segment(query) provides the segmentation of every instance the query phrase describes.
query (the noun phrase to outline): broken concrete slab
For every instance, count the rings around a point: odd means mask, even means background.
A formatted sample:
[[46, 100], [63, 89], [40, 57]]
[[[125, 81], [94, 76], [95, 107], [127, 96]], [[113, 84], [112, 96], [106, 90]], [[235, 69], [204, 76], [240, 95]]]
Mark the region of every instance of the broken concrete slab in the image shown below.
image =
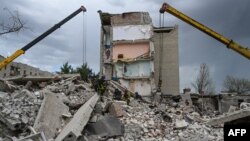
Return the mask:
[[0, 91], [5, 92], [14, 92], [14, 90], [17, 90], [17, 87], [11, 84], [7, 81], [3, 79], [0, 79]]
[[224, 124], [226, 122], [228, 122], [241, 118], [249, 117], [250, 115], [250, 109], [243, 109], [230, 113], [228, 113], [224, 115], [214, 118], [208, 121], [207, 124], [213, 126]]
[[4, 100], [8, 95], [9, 94], [5, 92], [1, 92], [0, 90], [0, 102], [3, 102]]
[[228, 113], [230, 113], [236, 111], [238, 108], [236, 106], [232, 106], [232, 104], [229, 108]]
[[42, 82], [38, 83], [39, 88], [44, 88], [49, 84], [46, 82]]
[[185, 115], [184, 117], [185, 121], [186, 121], [191, 124], [194, 122], [194, 117], [190, 115]]
[[240, 105], [240, 109], [243, 109], [250, 108], [250, 103], [244, 102], [243, 101]]
[[18, 130], [22, 128], [21, 121], [15, 119], [11, 119], [7, 118], [1, 113], [0, 114], [0, 121], [6, 125], [10, 130], [14, 131]]
[[182, 120], [176, 119], [175, 124], [175, 128], [178, 129], [183, 129], [187, 127], [188, 125], [188, 123], [184, 120]]
[[37, 97], [35, 95], [28, 90], [26, 89], [24, 89], [18, 93], [14, 94], [13, 97], [13, 98], [18, 99], [22, 97], [28, 97], [32, 99], [35, 99]]
[[191, 98], [190, 93], [187, 93], [179, 95], [181, 96], [181, 99], [180, 104], [185, 106], [189, 106], [189, 107], [193, 106], [193, 104]]
[[106, 138], [107, 139], [111, 137], [113, 137], [122, 136], [124, 133], [124, 127], [120, 120], [119, 119], [115, 117], [110, 115], [106, 115], [100, 120], [99, 120], [95, 123], [91, 123], [86, 126], [86, 130], [85, 130], [87, 134], [92, 135], [96, 135], [102, 138]]
[[19, 84], [19, 83], [23, 83], [25, 84], [29, 81], [31, 81], [35, 83], [36, 82], [42, 82], [54, 80], [52, 79], [55, 77], [51, 76], [44, 77], [42, 76], [25, 76], [27, 77], [21, 76], [17, 76], [15, 77], [7, 78], [3, 79], [7, 81], [12, 81]]
[[80, 74], [60, 74], [59, 76], [63, 78], [64, 79], [66, 79], [74, 77], [74, 78], [77, 77], [81, 77]]
[[31, 82], [33, 81], [28, 81], [24, 87], [24, 89], [28, 89], [29, 90], [33, 83]]
[[82, 106], [80, 108], [75, 114], [72, 119], [63, 129], [60, 133], [55, 140], [56, 141], [63, 141], [61, 140], [68, 141], [75, 141], [82, 135], [81, 133], [84, 128], [88, 122], [94, 107], [98, 99], [99, 99], [99, 95], [96, 94], [93, 96]]
[[23, 138], [15, 140], [16, 141], [47, 141], [47, 140], [43, 132], [39, 132], [41, 133], [36, 133]]
[[111, 103], [108, 109], [110, 109], [108, 111], [110, 112], [108, 113], [116, 117], [120, 117], [124, 116], [125, 113], [122, 108], [120, 104], [119, 106], [119, 104], [114, 102], [115, 103]]
[[33, 127], [36, 131], [41, 132], [43, 131], [47, 139], [48, 138], [53, 138], [56, 136], [58, 129], [61, 129], [62, 127], [61, 122], [62, 118], [61, 120], [63, 114], [67, 114], [69, 111], [69, 109], [63, 102], [55, 93], [49, 92], [45, 92], [45, 97], [43, 101], [37, 116]]
[[125, 90], [126, 90], [133, 95], [134, 95], [134, 92], [133, 92], [129, 90], [128, 89], [117, 82], [112, 80], [111, 80], [109, 81], [108, 81], [110, 85], [111, 85], [115, 88], [123, 92], [123, 94]]

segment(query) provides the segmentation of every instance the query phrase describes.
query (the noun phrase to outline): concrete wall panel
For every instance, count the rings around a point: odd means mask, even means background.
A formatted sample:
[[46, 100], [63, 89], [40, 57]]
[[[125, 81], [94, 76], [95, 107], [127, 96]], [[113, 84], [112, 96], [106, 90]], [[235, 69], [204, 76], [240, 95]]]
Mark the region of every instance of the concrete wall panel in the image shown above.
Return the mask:
[[[154, 57], [155, 77], [155, 83], [158, 84], [159, 76], [161, 70], [161, 74], [162, 86], [161, 86], [163, 94], [168, 94], [177, 95], [180, 93], [179, 88], [179, 59], [178, 38], [178, 28], [177, 26], [169, 32], [157, 33], [156, 31], [154, 34], [154, 42], [155, 52]], [[160, 39], [162, 38], [163, 40]]]
[[130, 80], [120, 79], [121, 85], [126, 87], [127, 88], [131, 91], [134, 92], [138, 92], [140, 95], [145, 96], [150, 96], [151, 94], [151, 86], [150, 81], [149, 79], [137, 80]]
[[122, 44], [114, 45], [113, 50], [113, 55], [112, 53], [113, 60], [117, 60], [119, 54], [123, 54], [123, 58], [121, 59], [128, 59], [135, 58], [144, 54], [149, 53], [149, 43], [136, 43], [134, 44]]
[[126, 72], [124, 73], [125, 77], [150, 77], [151, 72], [149, 71], [151, 70], [150, 67], [150, 61], [137, 61], [139, 62], [135, 62], [130, 64], [125, 65], [126, 69]]
[[119, 78], [123, 77], [130, 78], [149, 78], [151, 74], [151, 70], [153, 70], [149, 67], [151, 67], [151, 62], [147, 60], [148, 61], [139, 61], [131, 63], [117, 63], [113, 66], [115, 66], [115, 70], [114, 77], [118, 77]]
[[153, 33], [152, 30], [152, 26], [150, 25], [128, 25], [126, 26], [114, 26], [113, 29], [113, 41], [126, 40], [136, 40], [145, 39], [149, 39], [151, 38]]
[[152, 23], [152, 19], [150, 17], [148, 12], [127, 12], [129, 13], [125, 13], [114, 15], [111, 17], [111, 25], [135, 25], [139, 24], [140, 25], [144, 24], [148, 24]]

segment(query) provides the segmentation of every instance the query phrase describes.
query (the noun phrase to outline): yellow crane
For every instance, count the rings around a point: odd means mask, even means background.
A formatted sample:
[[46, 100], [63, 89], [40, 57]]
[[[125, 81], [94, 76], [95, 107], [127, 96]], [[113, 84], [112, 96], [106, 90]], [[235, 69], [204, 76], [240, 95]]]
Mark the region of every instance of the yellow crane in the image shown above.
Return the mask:
[[39, 36], [29, 43], [22, 48], [18, 50], [10, 56], [5, 59], [1, 62], [0, 63], [0, 70], [6, 66], [10, 63], [15, 59], [26, 52], [29, 49], [34, 45], [46, 37], [57, 29], [61, 27], [64, 24], [70, 20], [74, 17], [81, 12], [86, 12], [86, 8], [83, 6], [81, 6], [81, 7], [71, 14], [58, 23], [56, 24], [52, 27]]
[[227, 38], [216, 32], [204, 25], [191, 18], [174, 8], [168, 4], [164, 2], [160, 10], [160, 13], [168, 12], [169, 13], [176, 17], [189, 24], [203, 32], [217, 40], [221, 42], [227, 46], [227, 48], [231, 49], [237, 52], [247, 58], [250, 59], [250, 50], [247, 48], [240, 45], [232, 40]]

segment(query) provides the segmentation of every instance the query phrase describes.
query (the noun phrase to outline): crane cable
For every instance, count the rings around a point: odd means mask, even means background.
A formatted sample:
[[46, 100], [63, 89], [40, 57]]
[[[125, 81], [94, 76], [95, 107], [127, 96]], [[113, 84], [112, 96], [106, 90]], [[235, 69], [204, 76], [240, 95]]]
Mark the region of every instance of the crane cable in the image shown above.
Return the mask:
[[84, 13], [83, 14], [83, 36], [82, 34], [83, 38], [83, 44], [82, 42], [83, 46], [83, 66], [86, 65], [87, 61], [86, 58], [87, 46], [87, 42], [86, 37], [87, 39], [86, 34], [87, 30], [86, 25], [87, 27], [87, 23], [86, 19], [87, 19]]
[[[162, 68], [163, 52], [163, 32], [160, 31], [160, 35], [159, 40], [160, 38], [159, 43], [159, 56], [160, 54], [159, 59], [159, 71], [158, 86], [158, 90], [161, 91], [162, 79]], [[159, 18], [159, 27], [160, 29], [164, 27], [164, 13], [160, 13]]]

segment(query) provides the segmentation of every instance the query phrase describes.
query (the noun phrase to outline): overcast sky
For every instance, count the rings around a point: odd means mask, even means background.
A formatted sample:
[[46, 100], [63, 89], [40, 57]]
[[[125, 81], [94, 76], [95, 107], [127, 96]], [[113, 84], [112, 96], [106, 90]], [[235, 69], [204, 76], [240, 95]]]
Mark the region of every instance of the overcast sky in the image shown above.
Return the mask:
[[[11, 10], [18, 10], [22, 18], [30, 29], [23, 31], [18, 34], [10, 34], [0, 37], [0, 54], [4, 56], [10, 55], [16, 50], [21, 48], [45, 31], [83, 5], [86, 7], [87, 11], [84, 15], [80, 14], [64, 25], [58, 30], [34, 46], [23, 55], [17, 59], [17, 61], [35, 66], [52, 72], [59, 71], [61, 65], [67, 61], [74, 66], [78, 66], [82, 64], [83, 57], [82, 53], [83, 43], [83, 30], [86, 34], [87, 38], [87, 63], [95, 72], [99, 72], [100, 24], [100, 19], [97, 11], [100, 10], [111, 13], [119, 13], [131, 11], [142, 11], [149, 12], [153, 20], [155, 26], [159, 26], [159, 9], [164, 0], [85, 0], [76, 0], [72, 1], [66, 0], [0, 0], [0, 21], [7, 18], [5, 13], [2, 9], [6, 7]], [[218, 92], [222, 89], [222, 85], [226, 75], [232, 75], [237, 77], [250, 78], [250, 61], [233, 51], [226, 48], [225, 45], [217, 41], [174, 17], [169, 14], [165, 14], [165, 26], [179, 25], [180, 84], [181, 84], [180, 90], [186, 87], [191, 87], [190, 83], [194, 81], [197, 75], [201, 63], [205, 63], [209, 66], [212, 79]], [[171, 5], [180, 11], [188, 15], [194, 19], [204, 24], [225, 36], [237, 42], [246, 47], [250, 45], [250, 0], [244, 0], [237, 1], [233, 0], [167, 0]], [[83, 27], [84, 22], [86, 26], [85, 31]]]

